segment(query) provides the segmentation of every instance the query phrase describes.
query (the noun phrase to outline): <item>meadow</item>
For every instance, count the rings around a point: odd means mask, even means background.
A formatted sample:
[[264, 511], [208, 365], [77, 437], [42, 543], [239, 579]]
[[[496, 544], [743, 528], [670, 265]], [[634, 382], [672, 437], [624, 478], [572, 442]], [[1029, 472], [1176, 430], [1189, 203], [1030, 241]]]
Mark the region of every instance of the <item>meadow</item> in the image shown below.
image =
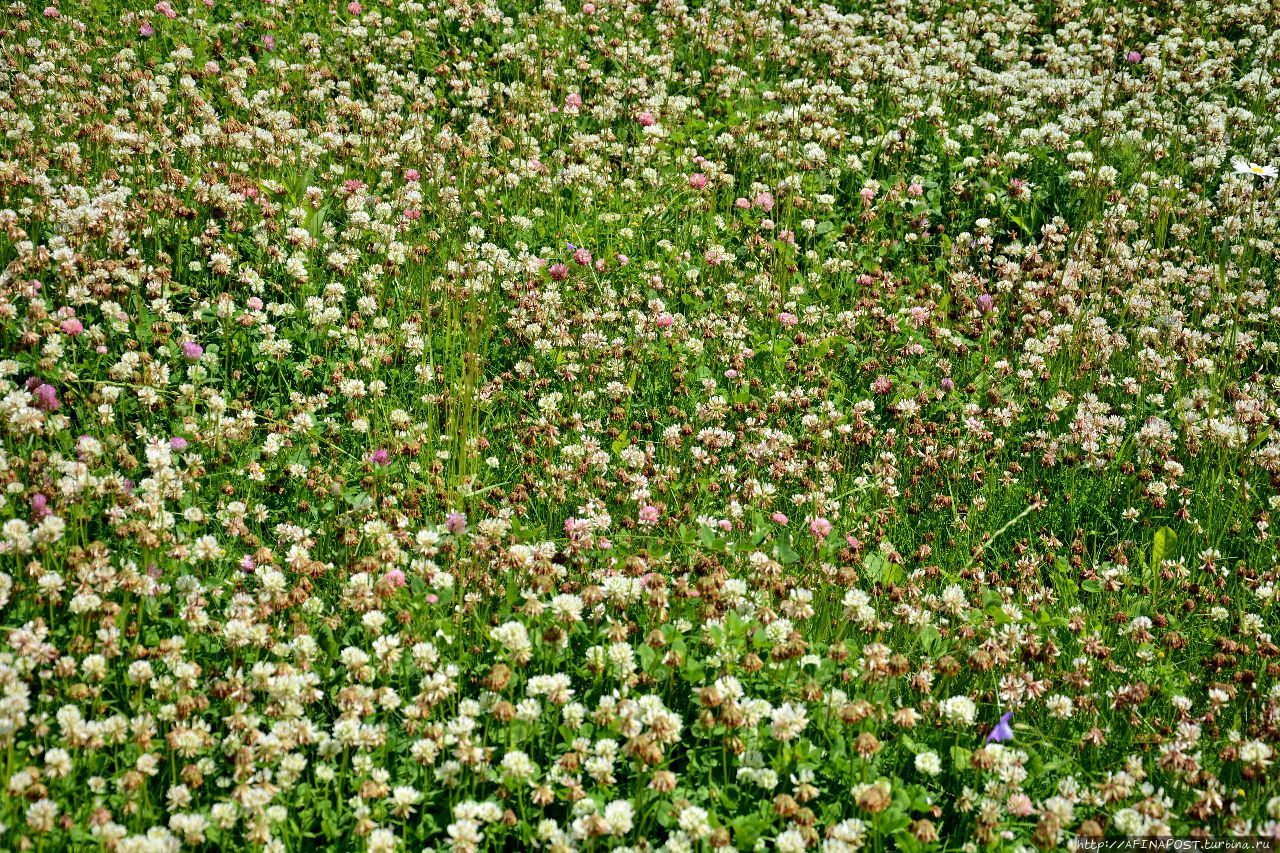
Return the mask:
[[1280, 669], [1273, 514], [1280, 510], [1280, 190], [1280, 5], [1262, 0], [840, 0], [145, 0], [2, 0], [0, 46], [0, 849], [16, 851], [805, 851], [1051, 851], [1118, 836], [1280, 836]]

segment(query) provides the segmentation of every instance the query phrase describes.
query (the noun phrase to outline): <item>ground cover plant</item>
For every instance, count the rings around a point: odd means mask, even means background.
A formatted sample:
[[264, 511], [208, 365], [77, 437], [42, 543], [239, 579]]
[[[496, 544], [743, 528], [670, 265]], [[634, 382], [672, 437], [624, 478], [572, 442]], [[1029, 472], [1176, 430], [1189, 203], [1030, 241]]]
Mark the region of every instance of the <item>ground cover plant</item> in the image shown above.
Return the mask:
[[1051, 850], [1097, 835], [1280, 835], [1280, 677], [1272, 516], [1280, 507], [1280, 297], [1276, 276], [1280, 6], [1266, 2], [624, 0], [57, 2], [0, 8], [0, 849], [35, 850]]

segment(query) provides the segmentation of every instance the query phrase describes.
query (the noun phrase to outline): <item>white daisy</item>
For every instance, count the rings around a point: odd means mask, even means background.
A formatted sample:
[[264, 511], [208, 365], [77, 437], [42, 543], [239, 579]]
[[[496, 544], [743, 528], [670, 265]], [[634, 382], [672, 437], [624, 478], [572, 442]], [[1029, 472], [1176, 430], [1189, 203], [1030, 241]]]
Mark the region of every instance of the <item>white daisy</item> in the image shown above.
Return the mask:
[[1266, 165], [1261, 165], [1239, 158], [1233, 159], [1234, 173], [1242, 175], [1260, 176], [1266, 178], [1276, 178], [1279, 173], [1274, 166]]

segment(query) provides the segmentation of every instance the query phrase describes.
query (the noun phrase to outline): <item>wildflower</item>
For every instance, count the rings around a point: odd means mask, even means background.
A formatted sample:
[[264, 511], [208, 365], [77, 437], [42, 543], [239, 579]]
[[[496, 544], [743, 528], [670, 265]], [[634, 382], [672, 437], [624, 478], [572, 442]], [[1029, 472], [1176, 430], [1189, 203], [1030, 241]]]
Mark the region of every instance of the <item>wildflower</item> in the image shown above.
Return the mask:
[[25, 814], [28, 826], [36, 832], [45, 833], [50, 832], [54, 827], [56, 818], [60, 810], [57, 804], [46, 798], [41, 798], [27, 807]]
[[501, 762], [503, 773], [513, 781], [518, 783], [527, 781], [537, 773], [537, 767], [525, 752], [517, 750], [513, 750], [506, 753]]
[[911, 729], [915, 727], [920, 718], [920, 714], [913, 708], [907, 707], [896, 710], [892, 718], [894, 723], [899, 726], [905, 729]]
[[84, 331], [84, 327], [81, 321], [74, 317], [63, 320], [60, 327], [63, 333], [73, 337], [80, 335]]
[[928, 776], [938, 776], [942, 771], [942, 766], [941, 761], [936, 752], [930, 751], [926, 751], [916, 755], [914, 763], [916, 770]]
[[1023, 793], [1013, 793], [1008, 798], [1006, 802], [1006, 807], [1011, 815], [1018, 817], [1026, 817], [1034, 813], [1035, 809], [1030, 797]]
[[265, 33], [262, 38], [262, 43], [266, 50], [270, 51], [274, 51], [276, 44], [274, 36]]
[[996, 725], [986, 737], [986, 742], [990, 743], [994, 742], [1001, 743], [1007, 742], [1013, 740], [1014, 734], [1011, 724], [1011, 720], [1014, 712], [1010, 711], [1004, 713]]
[[466, 519], [464, 515], [455, 511], [447, 514], [445, 521], [445, 526], [448, 531], [453, 534], [460, 534], [466, 529], [467, 525]]
[[59, 408], [61, 404], [57, 391], [53, 386], [47, 383], [41, 383], [35, 388], [34, 395], [36, 398], [38, 407], [45, 411], [53, 411]]
[[788, 524], [789, 520], [787, 515], [779, 511], [775, 511], [771, 513], [770, 518], [774, 523], [784, 526]]
[[574, 251], [573, 256], [575, 262], [582, 266], [586, 266], [590, 264], [592, 260], [592, 255], [586, 248], [579, 248]]
[[807, 845], [804, 836], [799, 830], [793, 829], [789, 829], [780, 833], [775, 840], [773, 848], [781, 853], [801, 853], [805, 850]]
[[643, 524], [652, 525], [657, 523], [659, 519], [659, 511], [656, 506], [646, 505], [640, 509], [638, 517], [639, 522]]
[[202, 346], [192, 341], [185, 341], [181, 346], [181, 350], [184, 357], [189, 361], [193, 362], [198, 360], [202, 357], [204, 350]]
[[924, 845], [930, 845], [939, 840], [940, 836], [936, 825], [929, 819], [922, 818], [914, 821], [909, 825], [909, 830], [913, 837], [919, 842]]
[[951, 723], [959, 724], [967, 726], [972, 725], [976, 717], [977, 708], [974, 702], [966, 696], [958, 695], [944, 700], [939, 704], [938, 708], [944, 719]]
[[616, 837], [624, 836], [632, 830], [634, 823], [634, 807], [628, 800], [614, 800], [607, 804], [603, 811], [603, 817], [609, 834]]
[[186, 439], [180, 436], [172, 436], [169, 441], [169, 444], [172, 450], [177, 451], [182, 451], [189, 445]]
[[394, 832], [387, 828], [379, 827], [370, 831], [366, 844], [367, 853], [394, 853], [397, 847], [398, 841]]
[[368, 460], [373, 464], [380, 467], [385, 467], [389, 465], [391, 461], [389, 452], [385, 449], [379, 448], [371, 453]]
[[811, 520], [809, 527], [811, 533], [818, 539], [824, 539], [832, 532], [832, 524], [825, 517], [818, 517]]
[[562, 281], [568, 278], [569, 273], [569, 269], [564, 263], [555, 263], [549, 267], [548, 272], [553, 281]]
[[700, 807], [692, 805], [686, 805], [679, 814], [677, 821], [680, 828], [695, 838], [701, 838], [709, 834], [711, 830], [708, 812]]
[[392, 587], [400, 588], [406, 585], [406, 577], [403, 571], [397, 568], [393, 568], [386, 572], [383, 577]]
[[877, 813], [885, 810], [892, 803], [892, 787], [888, 781], [882, 779], [873, 784], [854, 786], [854, 800], [859, 807], [870, 813]]
[[152, 25], [148, 22], [143, 22], [139, 28], [139, 34], [144, 38], [149, 38], [154, 35], [155, 31]]
[[708, 180], [705, 174], [698, 172], [690, 175], [688, 179], [688, 183], [691, 188], [695, 190], [700, 190], [706, 187], [708, 183]]
[[1261, 165], [1241, 158], [1237, 158], [1232, 161], [1235, 174], [1253, 176], [1259, 176], [1265, 178], [1275, 178], [1279, 174], [1275, 166], [1267, 165]]
[[1270, 746], [1259, 740], [1251, 740], [1241, 745], [1238, 752], [1238, 756], [1243, 763], [1260, 768], [1265, 768], [1271, 764], [1274, 751]]
[[1136, 50], [1130, 50], [1126, 55], [1126, 61], [1130, 64], [1137, 64], [1141, 62], [1143, 58], [1142, 54]]
[[351, 0], [347, 6], [348, 13], [352, 15], [359, 15], [362, 10], [361, 4], [355, 0]]
[[771, 734], [777, 739], [784, 742], [794, 740], [807, 726], [807, 713], [803, 705], [798, 705], [788, 702], [771, 711]]

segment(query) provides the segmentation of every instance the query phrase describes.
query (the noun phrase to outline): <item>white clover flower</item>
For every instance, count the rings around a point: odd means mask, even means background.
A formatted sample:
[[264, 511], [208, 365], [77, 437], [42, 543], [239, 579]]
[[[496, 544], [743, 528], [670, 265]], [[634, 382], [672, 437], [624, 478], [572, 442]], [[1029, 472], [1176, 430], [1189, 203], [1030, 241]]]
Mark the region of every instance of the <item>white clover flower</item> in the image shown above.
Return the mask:
[[939, 710], [946, 722], [968, 726], [972, 725], [976, 718], [977, 708], [974, 702], [966, 696], [961, 695], [948, 698], [939, 703]]
[[706, 810], [694, 805], [688, 805], [683, 808], [678, 815], [677, 821], [679, 828], [694, 838], [702, 838], [709, 834], [711, 830], [708, 814]]
[[506, 752], [502, 760], [501, 765], [503, 773], [516, 782], [525, 782], [532, 778], [538, 771], [537, 765], [532, 762], [527, 753], [517, 750]]
[[772, 710], [770, 714], [771, 721], [770, 732], [777, 739], [785, 742], [793, 740], [804, 730], [808, 722], [806, 708], [802, 705], [796, 705], [788, 702]]
[[602, 814], [610, 835], [617, 837], [624, 836], [632, 831], [634, 820], [634, 808], [628, 800], [614, 800], [605, 806]]
[[928, 776], [937, 776], [943, 771], [941, 760], [935, 751], [927, 751], [915, 755], [914, 763], [916, 770]]

